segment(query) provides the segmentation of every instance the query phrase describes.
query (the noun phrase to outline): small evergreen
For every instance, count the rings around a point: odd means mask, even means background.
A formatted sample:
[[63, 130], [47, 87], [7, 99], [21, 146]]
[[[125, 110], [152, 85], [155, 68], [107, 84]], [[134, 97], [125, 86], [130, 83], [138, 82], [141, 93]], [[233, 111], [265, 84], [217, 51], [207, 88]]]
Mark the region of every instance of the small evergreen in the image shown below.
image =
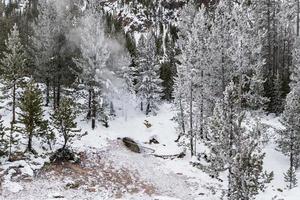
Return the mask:
[[50, 150], [54, 149], [53, 148], [53, 145], [56, 141], [56, 137], [55, 133], [50, 125], [50, 121], [48, 120], [44, 120], [42, 124], [41, 125], [42, 132], [40, 134], [41, 139], [42, 137], [42, 141], [43, 143], [48, 145]]
[[297, 186], [298, 182], [296, 175], [296, 171], [294, 167], [290, 167], [287, 172], [287, 173], [284, 174], [284, 178], [285, 182], [289, 183], [287, 184], [289, 185], [287, 185], [289, 189], [291, 189]]
[[0, 157], [4, 156], [8, 154], [9, 141], [9, 137], [7, 133], [7, 129], [3, 124], [3, 120], [0, 120]]
[[19, 131], [24, 134], [28, 137], [27, 150], [27, 151], [34, 152], [34, 150], [32, 146], [32, 140], [34, 136], [38, 136], [38, 135], [45, 130], [43, 130], [44, 126], [43, 123], [45, 123], [43, 119], [44, 115], [43, 106], [43, 97], [41, 92], [33, 81], [32, 81], [27, 84], [23, 93], [20, 100], [20, 108], [21, 112], [19, 115], [19, 120], [18, 118], [19, 123], [23, 126], [19, 127]]
[[62, 137], [63, 139], [63, 145], [62, 149], [66, 149], [67, 148], [69, 143], [73, 141], [72, 140], [80, 131], [77, 127], [77, 123], [75, 122], [77, 115], [76, 116], [75, 106], [72, 100], [68, 98], [63, 98], [62, 100], [59, 108], [57, 108], [51, 116], [51, 119], [54, 127]]
[[243, 124], [247, 124], [246, 113], [240, 108], [238, 88], [232, 81], [226, 88], [224, 94], [224, 98], [216, 107], [209, 126], [210, 132], [209, 145], [211, 152], [210, 156], [211, 164], [211, 171], [218, 175], [219, 172], [227, 170], [228, 172], [228, 192], [227, 190], [228, 199], [233, 200], [239, 199], [248, 200], [252, 198], [265, 188], [265, 184], [270, 182], [272, 178], [272, 173], [263, 172], [263, 161], [265, 154], [262, 153], [260, 147], [260, 137], [261, 137], [259, 129], [249, 130]]
[[285, 180], [290, 182], [290, 188], [294, 186], [295, 184], [294, 178], [292, 178], [293, 174], [293, 170], [298, 168], [299, 164], [300, 146], [300, 126], [299, 128], [300, 120], [300, 88], [296, 87], [287, 95], [286, 103], [282, 117], [282, 123], [286, 129], [278, 131], [280, 137], [279, 137], [277, 141], [279, 149], [283, 154], [289, 157], [289, 171], [285, 175]]

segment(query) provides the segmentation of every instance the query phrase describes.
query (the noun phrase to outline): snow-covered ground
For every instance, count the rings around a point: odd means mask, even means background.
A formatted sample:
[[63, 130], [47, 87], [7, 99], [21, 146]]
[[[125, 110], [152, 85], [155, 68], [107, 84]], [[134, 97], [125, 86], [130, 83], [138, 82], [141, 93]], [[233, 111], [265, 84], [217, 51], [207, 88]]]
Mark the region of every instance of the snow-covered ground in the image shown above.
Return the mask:
[[[31, 161], [21, 161], [6, 164], [0, 168], [0, 176], [3, 175], [0, 200], [31, 200], [67, 199], [80, 200], [85, 199], [110, 200], [114, 199], [133, 200], [218, 200], [221, 195], [226, 183], [213, 179], [205, 173], [190, 165], [191, 158], [187, 155], [184, 159], [165, 159], [156, 157], [152, 154], [165, 155], [171, 155], [180, 153], [184, 150], [173, 141], [177, 138], [175, 131], [176, 124], [171, 120], [174, 115], [170, 104], [164, 104], [157, 116], [148, 117], [137, 111], [131, 110], [126, 117], [122, 116], [112, 121], [109, 128], [100, 127], [92, 131], [89, 124], [85, 122], [80, 123], [83, 132], [87, 130], [88, 134], [73, 144], [76, 150], [81, 153], [82, 163], [66, 163], [62, 166], [48, 165], [41, 169], [39, 163], [44, 163], [47, 159], [32, 158]], [[277, 118], [273, 116], [263, 117], [262, 123], [271, 126], [266, 130], [271, 142], [265, 146], [266, 155], [264, 165], [266, 170], [274, 172], [274, 179], [268, 186], [265, 192], [258, 195], [257, 199], [262, 200], [282, 199], [289, 200], [298, 200], [300, 195], [300, 186], [291, 190], [287, 190], [283, 178], [283, 174], [288, 168], [288, 159], [279, 152], [275, 150], [276, 146], [274, 142], [276, 136], [275, 129], [283, 128]], [[144, 147], [141, 154], [134, 153], [125, 148], [121, 141], [117, 138], [130, 137], [139, 142]], [[148, 140], [155, 136], [160, 143], [150, 145]], [[148, 129], [144, 124], [146, 119], [152, 126]], [[298, 179], [300, 174], [298, 170]]]

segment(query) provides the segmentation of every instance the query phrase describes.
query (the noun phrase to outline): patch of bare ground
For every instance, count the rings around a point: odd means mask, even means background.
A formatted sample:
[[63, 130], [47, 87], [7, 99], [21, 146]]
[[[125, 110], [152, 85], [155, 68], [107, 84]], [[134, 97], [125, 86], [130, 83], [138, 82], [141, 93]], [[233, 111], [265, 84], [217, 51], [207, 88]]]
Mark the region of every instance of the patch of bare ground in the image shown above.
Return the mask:
[[87, 151], [79, 153], [81, 159], [80, 163], [72, 163], [68, 162], [64, 163], [48, 164], [38, 173], [37, 178], [45, 178], [49, 180], [53, 179], [68, 182], [65, 187], [65, 189], [83, 189], [89, 192], [96, 192], [99, 190], [103, 190], [110, 191], [112, 197], [121, 198], [125, 194], [130, 194], [141, 193], [141, 192], [150, 196], [156, 193], [156, 189], [152, 184], [142, 180], [140, 175], [137, 171], [133, 171], [124, 167], [115, 168], [112, 162], [105, 158], [105, 152], [97, 151]]

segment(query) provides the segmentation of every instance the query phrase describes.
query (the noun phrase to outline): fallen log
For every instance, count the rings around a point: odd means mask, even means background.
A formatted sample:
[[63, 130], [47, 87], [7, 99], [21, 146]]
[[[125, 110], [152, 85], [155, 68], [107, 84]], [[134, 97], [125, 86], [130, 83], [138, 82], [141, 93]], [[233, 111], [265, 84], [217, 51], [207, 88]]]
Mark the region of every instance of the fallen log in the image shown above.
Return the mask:
[[183, 152], [179, 154], [169, 155], [164, 155], [152, 154], [156, 157], [157, 157], [165, 159], [171, 159], [172, 160], [176, 158], [181, 158], [185, 157], [185, 153]]
[[124, 137], [122, 140], [125, 146], [130, 150], [136, 153], [141, 153], [141, 150], [139, 144], [132, 139], [128, 137]]

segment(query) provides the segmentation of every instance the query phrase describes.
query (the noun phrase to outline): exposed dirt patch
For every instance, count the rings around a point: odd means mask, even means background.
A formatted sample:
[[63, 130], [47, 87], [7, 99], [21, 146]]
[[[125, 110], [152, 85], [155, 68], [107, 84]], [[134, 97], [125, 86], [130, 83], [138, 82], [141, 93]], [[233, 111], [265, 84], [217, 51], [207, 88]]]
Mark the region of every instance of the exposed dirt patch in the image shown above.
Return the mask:
[[[73, 185], [77, 186], [71, 189], [84, 189], [89, 192], [94, 192], [105, 189], [106, 190], [111, 191], [111, 195], [117, 198], [121, 198], [125, 194], [133, 194], [142, 192], [150, 196], [154, 194], [156, 190], [153, 185], [145, 181], [141, 180], [140, 175], [137, 171], [133, 171], [128, 169], [124, 167], [120, 168], [115, 168], [112, 162], [107, 159], [104, 151], [99, 151], [95, 152], [80, 152], [81, 163], [72, 163], [68, 162], [59, 164], [50, 164], [44, 167], [39, 174], [37, 178], [58, 179], [65, 181], [67, 176], [68, 182], [73, 182]], [[65, 188], [70, 190], [70, 186]]]

